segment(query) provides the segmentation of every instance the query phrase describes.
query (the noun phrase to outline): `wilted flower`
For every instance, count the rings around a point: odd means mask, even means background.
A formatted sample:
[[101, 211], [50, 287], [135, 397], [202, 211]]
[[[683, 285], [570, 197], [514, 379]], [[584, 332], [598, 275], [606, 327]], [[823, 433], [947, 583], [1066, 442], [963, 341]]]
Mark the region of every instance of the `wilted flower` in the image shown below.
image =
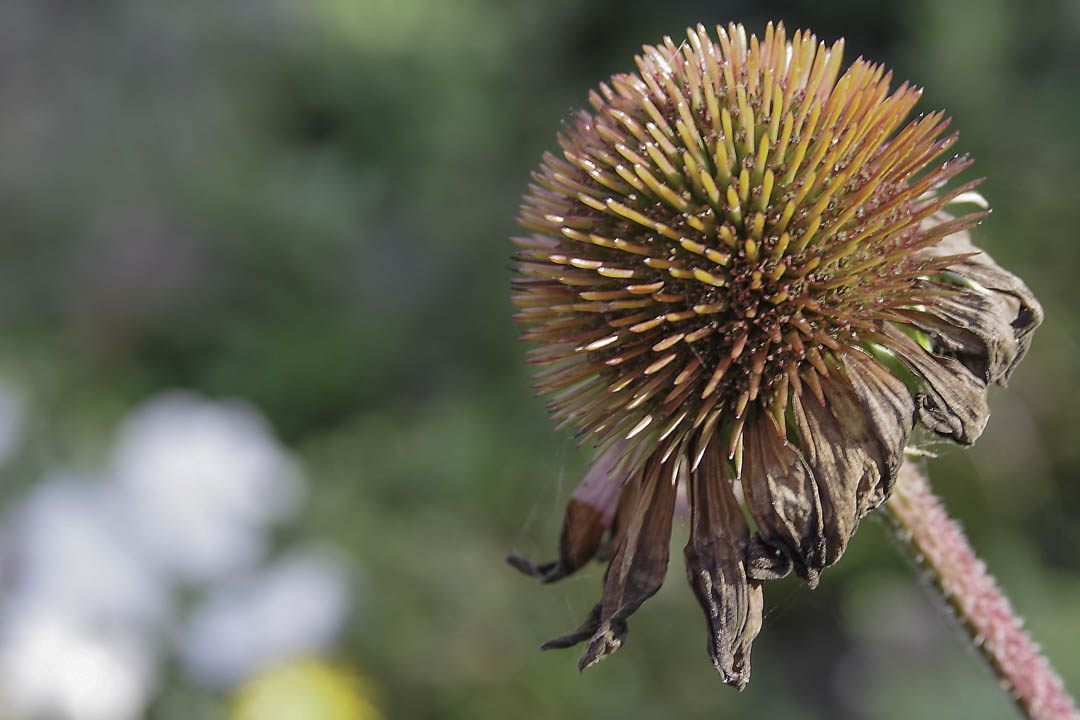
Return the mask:
[[726, 682], [742, 687], [748, 681], [750, 646], [761, 625], [761, 582], [795, 572], [814, 586], [823, 568], [837, 561], [861, 518], [887, 498], [915, 423], [963, 444], [974, 442], [987, 422], [986, 388], [1006, 381], [1043, 317], [1027, 286], [972, 245], [968, 232], [985, 212], [953, 218], [942, 210], [948, 203], [985, 202], [972, 191], [978, 180], [946, 191], [945, 183], [972, 163], [965, 156], [934, 163], [956, 140], [941, 112], [903, 123], [921, 93], [906, 83], [890, 92], [891, 73], [859, 58], [840, 76], [842, 41], [828, 47], [806, 31], [787, 38], [782, 25], [768, 26], [762, 41], [735, 25], [718, 29], [715, 42], [701, 25], [679, 46], [669, 38], [636, 58], [638, 73], [616, 75], [590, 94], [591, 110], [574, 113], [558, 136], [563, 155], [546, 154], [521, 208], [520, 223], [532, 233], [519, 238], [514, 300], [540, 372], [534, 378], [556, 419], [598, 446], [596, 461], [568, 504], [557, 561], [539, 567], [515, 555], [511, 562], [546, 582], [571, 574], [597, 555], [610, 556], [601, 600], [579, 630], [548, 642], [547, 648], [587, 642], [582, 668], [622, 646], [628, 616], [659, 588], [665, 574], [677, 485], [683, 483], [691, 503], [690, 539], [684, 551], [689, 582], [706, 612], [710, 656]]

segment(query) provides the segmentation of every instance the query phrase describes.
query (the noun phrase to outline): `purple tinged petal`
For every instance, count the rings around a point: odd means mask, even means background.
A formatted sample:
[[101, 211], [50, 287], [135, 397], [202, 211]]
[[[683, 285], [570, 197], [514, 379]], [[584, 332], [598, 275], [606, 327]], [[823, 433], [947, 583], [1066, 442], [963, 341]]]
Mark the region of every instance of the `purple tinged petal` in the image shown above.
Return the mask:
[[662, 465], [654, 455], [631, 480], [621, 495], [616, 522], [616, 547], [614, 556], [605, 574], [602, 600], [577, 630], [546, 642], [541, 649], [563, 648], [587, 641], [585, 652], [578, 667], [583, 670], [621, 647], [627, 632], [626, 620], [641, 604], [658, 590], [665, 577], [668, 561], [671, 529], [677, 486], [672, 482], [668, 467]]
[[663, 464], [654, 455], [638, 476], [639, 489], [629, 510], [625, 531], [618, 543], [615, 554], [606, 573], [598, 628], [588, 643], [579, 664], [580, 670], [588, 667], [621, 647], [627, 632], [626, 619], [662, 586], [667, 569], [672, 521], [677, 488]]
[[596, 556], [601, 547], [605, 532], [611, 527], [624, 483], [620, 478], [612, 476], [625, 449], [620, 443], [598, 458], [572, 495], [566, 508], [560, 539], [557, 560], [543, 564], [537, 564], [517, 553], [511, 553], [506, 559], [513, 567], [546, 583], [553, 582], [569, 575], [582, 568]]

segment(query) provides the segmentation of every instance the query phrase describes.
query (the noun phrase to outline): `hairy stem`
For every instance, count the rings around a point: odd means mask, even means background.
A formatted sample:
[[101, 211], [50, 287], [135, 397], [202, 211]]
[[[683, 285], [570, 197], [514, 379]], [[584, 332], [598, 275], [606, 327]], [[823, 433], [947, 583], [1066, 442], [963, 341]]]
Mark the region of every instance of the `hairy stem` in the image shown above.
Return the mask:
[[934, 586], [962, 624], [971, 640], [1026, 717], [1039, 720], [1075, 720], [1080, 717], [1060, 678], [1024, 630], [1021, 621], [1014, 613], [1009, 603], [972, 549], [959, 526], [949, 518], [940, 500], [932, 494], [925, 478], [912, 464], [906, 463], [901, 470], [892, 496], [883, 507], [900, 541], [914, 561], [928, 571]]

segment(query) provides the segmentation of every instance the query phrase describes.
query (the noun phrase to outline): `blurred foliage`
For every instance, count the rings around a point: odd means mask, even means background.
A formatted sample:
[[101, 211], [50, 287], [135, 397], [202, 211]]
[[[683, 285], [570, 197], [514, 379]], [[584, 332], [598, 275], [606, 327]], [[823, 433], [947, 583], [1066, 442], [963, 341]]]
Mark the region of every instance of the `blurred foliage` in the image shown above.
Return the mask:
[[[400, 718], [693, 717], [1013, 717], [993, 680], [893, 551], [880, 524], [867, 521], [844, 559], [812, 593], [793, 581], [770, 586], [752, 683], [742, 695], [721, 686], [703, 651], [703, 621], [682, 577], [677, 531], [668, 584], [634, 619], [628, 644], [619, 655], [578, 678], [575, 653], [536, 653], [540, 641], [576, 626], [600, 591], [600, 566], [554, 587], [537, 587], [502, 563], [511, 548], [544, 558], [554, 550], [564, 501], [584, 469], [587, 453], [550, 429], [530, 391], [508, 299], [508, 260], [518, 197], [561, 120], [601, 78], [630, 68], [635, 49], [696, 22], [744, 21], [753, 30], [771, 19], [848, 40], [847, 56], [866, 55], [927, 89], [920, 110], [947, 108], [996, 212], [978, 231], [979, 243], [1028, 282], [1045, 305], [1047, 320], [1010, 390], [994, 395], [991, 426], [973, 451], [942, 446], [930, 470], [944, 496], [1073, 690], [1080, 690], [1080, 322], [1080, 132], [1080, 5], [1069, 0], [814, 3], [807, 0], [651, 3], [496, 0], [205, 0], [193, 2], [10, 0], [0, 5], [0, 211], [5, 220], [0, 320], [6, 340], [0, 368], [26, 391], [44, 440], [23, 452], [61, 462], [95, 462], [122, 412], [155, 390], [180, 386], [255, 402], [306, 464], [315, 486], [301, 532], [345, 547], [365, 579], [362, 604], [338, 652], [377, 686], [383, 713]], [[152, 717], [220, 717], [222, 702], [168, 676]], [[33, 480], [24, 458], [3, 471], [5, 500]]]

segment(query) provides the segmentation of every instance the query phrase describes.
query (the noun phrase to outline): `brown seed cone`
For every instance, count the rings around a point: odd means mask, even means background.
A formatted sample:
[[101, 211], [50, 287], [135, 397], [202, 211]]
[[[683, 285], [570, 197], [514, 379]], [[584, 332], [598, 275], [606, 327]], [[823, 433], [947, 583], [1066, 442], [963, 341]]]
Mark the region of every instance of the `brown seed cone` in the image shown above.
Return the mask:
[[[977, 180], [945, 191], [944, 184], [971, 164], [967, 158], [938, 159], [955, 141], [941, 112], [903, 123], [921, 93], [905, 83], [890, 91], [891, 73], [859, 58], [840, 75], [842, 40], [828, 47], [806, 31], [788, 38], [782, 24], [768, 26], [762, 41], [735, 25], [717, 29], [715, 41], [700, 25], [678, 46], [669, 38], [636, 58], [637, 73], [615, 75], [588, 96], [592, 110], [574, 113], [558, 136], [562, 156], [546, 153], [521, 208], [513, 299], [538, 372], [533, 378], [556, 420], [598, 446], [596, 465], [568, 507], [558, 562], [539, 567], [515, 556], [514, 565], [549, 582], [572, 572], [597, 554], [607, 533], [616, 553], [606, 576], [604, 598], [582, 628], [549, 644], [557, 647], [587, 640], [586, 666], [622, 645], [628, 615], [659, 586], [667, 560], [667, 536], [676, 483], [688, 483], [694, 532], [686, 553], [690, 582], [707, 613], [711, 656], [727, 682], [742, 687], [749, 675], [749, 645], [760, 627], [760, 582], [795, 571], [811, 583], [841, 556], [861, 517], [887, 498], [915, 421], [959, 442], [972, 443], [987, 422], [986, 386], [1008, 379], [1043, 315], [1029, 289], [972, 245], [967, 231], [985, 212], [954, 218], [942, 210], [955, 201], [983, 201], [971, 191]], [[736, 506], [739, 488], [756, 530], [751, 538]]]

